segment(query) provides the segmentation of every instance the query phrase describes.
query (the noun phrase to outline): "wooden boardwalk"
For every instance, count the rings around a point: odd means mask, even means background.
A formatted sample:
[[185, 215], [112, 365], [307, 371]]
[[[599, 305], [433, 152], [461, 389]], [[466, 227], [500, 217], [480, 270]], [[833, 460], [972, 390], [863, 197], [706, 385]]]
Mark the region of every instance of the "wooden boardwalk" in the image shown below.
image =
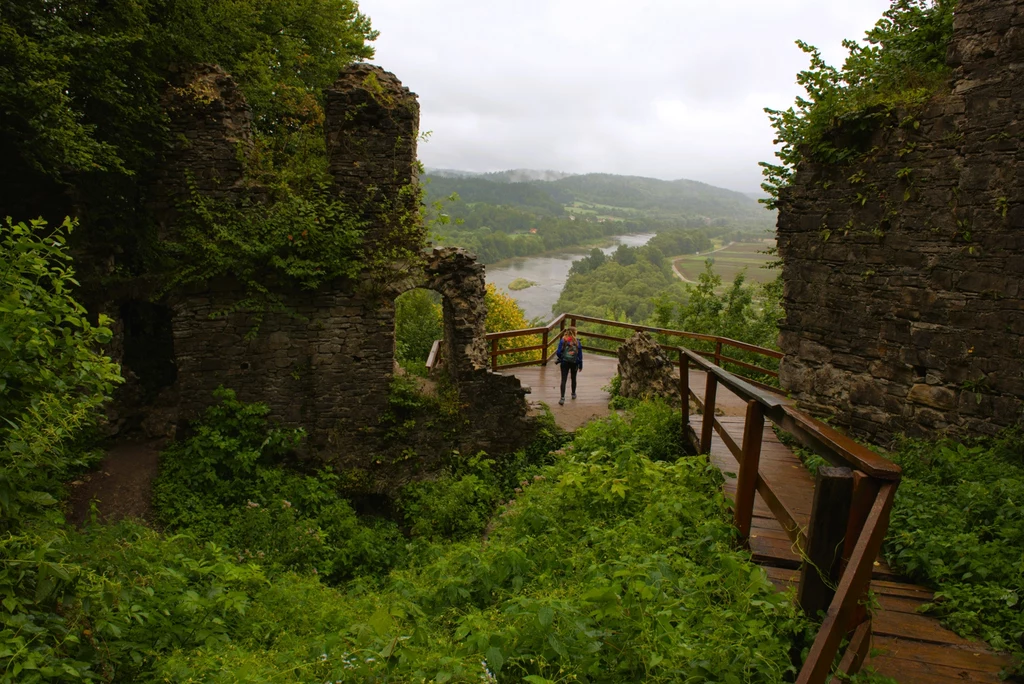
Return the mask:
[[[1009, 656], [991, 652], [983, 643], [968, 641], [941, 626], [937, 619], [921, 614], [918, 610], [933, 599], [932, 591], [899, 578], [881, 560], [877, 560], [870, 585], [880, 604], [872, 619], [872, 652], [865, 664], [903, 684], [944, 684], [956, 682], [1000, 682], [999, 672], [1013, 664]], [[516, 368], [513, 373], [532, 390], [529, 400], [534, 404], [547, 403], [560, 426], [571, 431], [595, 417], [608, 415], [609, 394], [605, 388], [617, 371], [617, 360], [592, 354], [586, 357], [584, 373], [578, 376], [577, 400], [572, 401], [567, 394], [565, 406], [558, 406], [560, 376], [558, 366]], [[792, 512], [797, 523], [806, 530], [810, 518], [814, 492], [814, 479], [790, 449], [781, 443], [768, 423], [764, 431], [759, 472], [772, 481], [774, 490]], [[800, 553], [760, 496], [756, 495], [749, 543], [753, 558], [780, 590], [796, 587], [799, 581]], [[720, 385], [716, 412], [725, 430], [738, 441], [743, 433], [745, 403]], [[735, 496], [738, 463], [717, 432], [712, 439], [711, 459], [725, 476], [725, 494]], [[702, 388], [706, 375], [700, 370], [690, 373], [690, 387]], [[700, 434], [700, 416], [692, 416], [693, 428]]]
[[[612, 411], [607, 407], [611, 397], [606, 388], [617, 373], [617, 359], [592, 353], [585, 353], [584, 370], [577, 375], [577, 400], [571, 400], [567, 381], [566, 405], [558, 405], [561, 378], [559, 367], [552, 361], [546, 366], [528, 366], [499, 372], [516, 375], [525, 387], [531, 387], [531, 392], [526, 399], [538, 410], [541, 403], [546, 404], [551, 410], [558, 425], [564, 429], [571, 431], [583, 425], [591, 419], [609, 415]], [[743, 416], [746, 407], [745, 403], [725, 388], [720, 388], [717, 406], [720, 416]], [[695, 370], [690, 373], [691, 386], [703, 387], [706, 376], [703, 371]]]
[[[969, 641], [944, 628], [936, 618], [920, 614], [919, 609], [933, 600], [933, 593], [926, 588], [901, 579], [881, 559], [876, 560], [870, 588], [877, 595], [879, 607], [872, 617], [872, 646], [874, 653], [865, 664], [903, 684], [945, 684], [955, 682], [1000, 682], [999, 672], [1013, 664], [1008, 655], [992, 653], [983, 643]], [[769, 424], [765, 426], [759, 471], [772, 482], [776, 492], [794, 514], [797, 523], [805, 529], [809, 524], [815, 481], [795, 454], [779, 441]], [[780, 589], [795, 588], [799, 581], [800, 555], [759, 494], [755, 498], [754, 516], [751, 528], [750, 547], [754, 561], [763, 566], [771, 579]], [[726, 477], [724, 491], [731, 497], [735, 495], [738, 463], [716, 432], [712, 440], [711, 459]], [[744, 419], [740, 417], [718, 417], [729, 435], [742, 436]], [[700, 432], [700, 416], [693, 416], [694, 429]]]

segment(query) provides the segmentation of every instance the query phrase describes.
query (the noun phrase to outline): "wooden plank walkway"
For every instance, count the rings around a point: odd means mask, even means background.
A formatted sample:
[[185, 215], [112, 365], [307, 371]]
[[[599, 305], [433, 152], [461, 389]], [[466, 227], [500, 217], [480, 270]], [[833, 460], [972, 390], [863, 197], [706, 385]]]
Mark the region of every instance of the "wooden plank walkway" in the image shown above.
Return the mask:
[[[934, 599], [932, 591], [898, 578], [880, 558], [875, 565], [871, 586], [880, 604], [872, 619], [872, 654], [865, 664], [903, 684], [944, 684], [956, 682], [1000, 683], [999, 672], [1013, 664], [1009, 655], [994, 653], [981, 643], [969, 641], [942, 627], [937, 619], [919, 613], [920, 608]], [[547, 403], [560, 427], [571, 431], [594, 418], [609, 415], [607, 386], [617, 371], [617, 360], [592, 354], [585, 358], [584, 372], [578, 376], [577, 400], [572, 401], [567, 394], [565, 406], [558, 406], [560, 375], [557, 365], [518, 368], [510, 371], [533, 390], [529, 398], [532, 404]], [[793, 452], [780, 442], [768, 423], [764, 431], [760, 471], [771, 480], [779, 497], [785, 502], [799, 525], [806, 529], [810, 518], [815, 481]], [[750, 538], [751, 554], [780, 590], [798, 586], [800, 555], [759, 494], [756, 498]], [[720, 423], [739, 442], [743, 432], [745, 403], [719, 384], [716, 406]], [[734, 496], [738, 463], [716, 431], [712, 440], [711, 459], [725, 476], [725, 494]], [[699, 396], [703, 395], [705, 373], [693, 370], [689, 382]], [[701, 416], [691, 416], [694, 429], [699, 433]]]
[[[882, 560], [877, 559], [870, 588], [878, 597], [879, 608], [872, 616], [872, 646], [875, 654], [867, 659], [866, 666], [903, 684], [944, 684], [954, 682], [1000, 682], [999, 672], [1013, 664], [1011, 656], [994, 653], [982, 643], [969, 641], [944, 628], [938, 619], [919, 613], [920, 608], [933, 600], [933, 593], [925, 587], [913, 584], [897, 576]], [[806, 530], [809, 523], [814, 490], [814, 480], [795, 454], [779, 441], [768, 423], [764, 430], [759, 472], [771, 480], [775, 491], [793, 513], [797, 523]], [[796, 588], [799, 582], [800, 554], [758, 493], [755, 498], [750, 544], [753, 560], [763, 567], [779, 589]], [[735, 495], [738, 463], [716, 431], [712, 440], [711, 460], [725, 475], [724, 491], [730, 497]], [[744, 419], [739, 417], [718, 417], [727, 433], [739, 441], [743, 432]], [[693, 416], [692, 422], [699, 435], [701, 416]]]
[[[539, 410], [539, 404], [544, 403], [551, 409], [557, 424], [564, 429], [571, 431], [583, 425], [592, 419], [609, 415], [611, 411], [608, 407], [611, 396], [605, 389], [617, 373], [618, 359], [587, 352], [584, 347], [584, 371], [577, 374], [577, 400], [571, 400], [567, 381], [566, 403], [562, 407], [558, 403], [560, 392], [560, 370], [553, 360], [546, 366], [528, 366], [497, 372], [515, 375], [525, 387], [531, 387], [531, 392], [527, 398], [535, 410]], [[725, 388], [720, 386], [717, 404], [719, 415], [743, 416], [746, 408], [745, 403]], [[690, 372], [691, 387], [703, 388], [707, 375], [701, 370]]]

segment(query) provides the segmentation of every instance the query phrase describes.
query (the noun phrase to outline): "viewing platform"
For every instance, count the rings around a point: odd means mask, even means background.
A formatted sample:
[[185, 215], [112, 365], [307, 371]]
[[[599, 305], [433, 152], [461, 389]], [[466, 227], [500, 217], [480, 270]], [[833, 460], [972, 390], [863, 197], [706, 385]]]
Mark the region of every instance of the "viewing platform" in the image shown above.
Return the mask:
[[[801, 411], [771, 384], [777, 377], [779, 352], [720, 337], [647, 327], [565, 313], [545, 327], [489, 334], [492, 370], [514, 374], [532, 391], [528, 399], [537, 407], [546, 403], [559, 426], [571, 431], [593, 419], [611, 414], [609, 386], [617, 371], [616, 348], [626, 340], [609, 332], [643, 330], [654, 336], [679, 372], [680, 395], [691, 399], [682, 406], [680, 431], [695, 453], [708, 453], [725, 478], [724, 493], [730, 498], [740, 541], [779, 590], [795, 589], [795, 598], [807, 614], [825, 616], [796, 681], [800, 684], [824, 684], [845, 644], [837, 669], [850, 675], [867, 666], [904, 684], [1001, 681], [999, 672], [1014, 665], [1010, 656], [992, 652], [984, 644], [959, 637], [920, 610], [935, 598], [930, 590], [897, 576], [879, 556], [902, 471], [897, 465]], [[568, 325], [577, 327], [584, 351], [584, 371], [578, 375], [577, 400], [572, 400], [567, 386], [565, 406], [558, 405], [561, 372], [552, 360], [553, 350]], [[795, 444], [824, 458], [832, 466], [820, 468], [815, 479], [790, 447]], [[864, 606], [870, 589], [878, 607], [869, 613]], [[502, 356], [515, 360], [501, 365]]]

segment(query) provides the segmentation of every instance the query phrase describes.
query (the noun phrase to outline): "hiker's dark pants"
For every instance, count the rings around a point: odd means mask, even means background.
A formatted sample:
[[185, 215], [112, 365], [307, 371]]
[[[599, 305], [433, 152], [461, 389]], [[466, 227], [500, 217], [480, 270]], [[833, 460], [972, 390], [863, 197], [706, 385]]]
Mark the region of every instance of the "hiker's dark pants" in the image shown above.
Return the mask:
[[577, 377], [577, 365], [573, 364], [561, 363], [561, 395], [564, 399], [567, 376], [571, 373], [571, 388], [572, 394], [576, 394], [577, 384], [576, 375]]

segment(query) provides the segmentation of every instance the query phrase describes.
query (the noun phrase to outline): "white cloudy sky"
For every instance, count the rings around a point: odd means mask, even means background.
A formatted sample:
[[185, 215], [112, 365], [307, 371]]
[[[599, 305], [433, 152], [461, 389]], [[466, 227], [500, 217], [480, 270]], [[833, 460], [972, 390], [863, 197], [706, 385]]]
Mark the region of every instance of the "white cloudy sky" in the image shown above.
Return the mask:
[[756, 162], [773, 157], [772, 132], [762, 108], [786, 108], [800, 92], [794, 75], [807, 65], [807, 58], [793, 43], [798, 38], [818, 46], [834, 64], [843, 60], [842, 38], [861, 38], [891, 3], [885, 0], [563, 0], [360, 0], [361, 8], [380, 32], [374, 62], [393, 72], [421, 98], [421, 129], [433, 133], [419, 153], [426, 166], [482, 171], [522, 168], [643, 175], [667, 179], [688, 178], [748, 192], [758, 190], [761, 174]]

